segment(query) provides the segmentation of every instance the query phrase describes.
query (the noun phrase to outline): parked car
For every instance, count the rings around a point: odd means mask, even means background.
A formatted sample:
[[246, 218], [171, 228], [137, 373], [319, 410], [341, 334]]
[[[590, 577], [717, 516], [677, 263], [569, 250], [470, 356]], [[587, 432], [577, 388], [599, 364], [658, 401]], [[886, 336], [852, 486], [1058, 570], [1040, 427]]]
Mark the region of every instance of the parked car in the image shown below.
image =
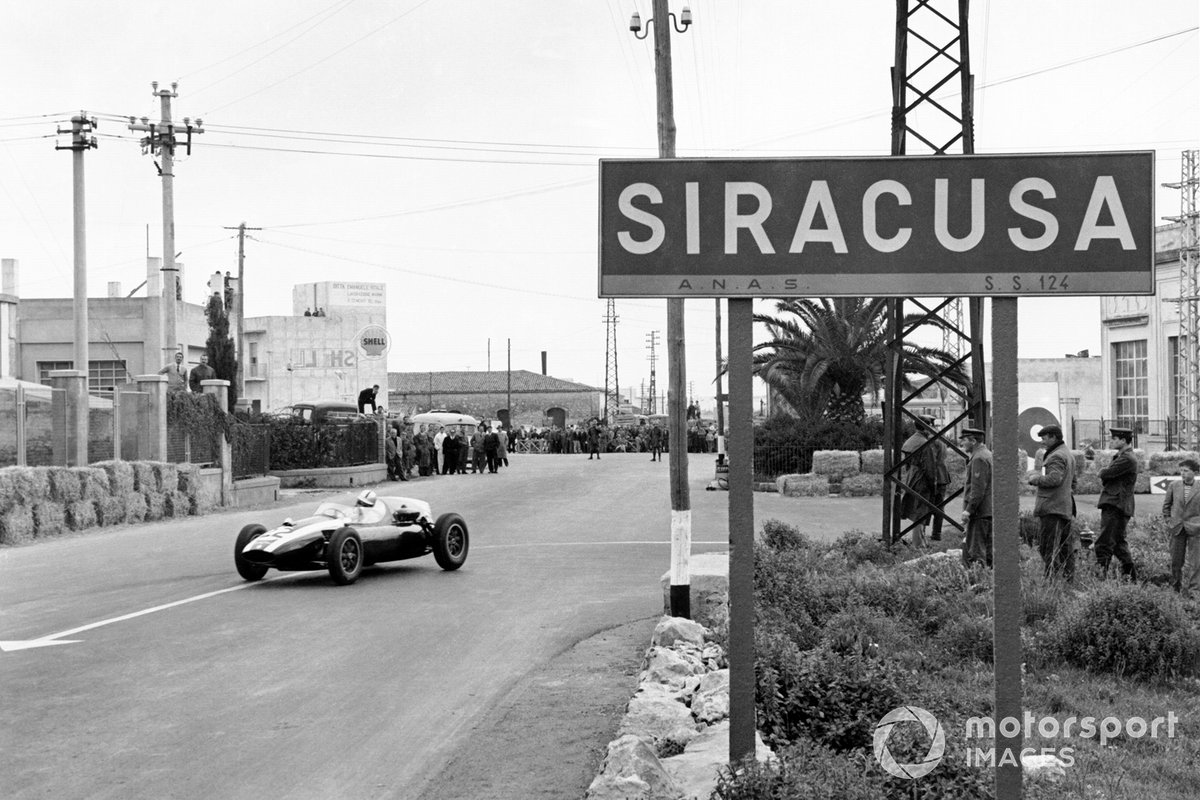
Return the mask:
[[345, 585], [355, 583], [365, 566], [386, 562], [416, 558], [432, 553], [438, 565], [446, 571], [458, 570], [465, 562], [469, 547], [469, 536], [466, 523], [458, 513], [444, 513], [434, 520], [430, 504], [417, 499], [404, 497], [379, 497], [373, 490], [365, 490], [356, 496], [343, 496], [321, 503], [312, 516], [298, 520], [286, 519], [270, 530], [260, 524], [246, 525], [235, 540], [234, 560], [237, 571], [247, 581], [261, 580], [269, 569], [296, 571], [327, 569], [336, 584]]
[[318, 424], [330, 422], [346, 422], [373, 419], [370, 415], [359, 413], [355, 403], [337, 400], [301, 401], [272, 413], [273, 418], [286, 419], [301, 423]]

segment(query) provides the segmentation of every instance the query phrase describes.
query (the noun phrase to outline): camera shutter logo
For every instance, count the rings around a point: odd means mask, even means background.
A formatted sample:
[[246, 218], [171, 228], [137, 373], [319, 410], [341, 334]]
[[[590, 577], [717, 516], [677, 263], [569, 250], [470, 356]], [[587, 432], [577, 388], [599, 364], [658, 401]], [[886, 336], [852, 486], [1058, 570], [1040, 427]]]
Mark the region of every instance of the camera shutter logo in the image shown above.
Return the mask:
[[[887, 772], [897, 777], [915, 779], [925, 776], [936, 767], [944, 755], [946, 746], [944, 730], [936, 717], [924, 709], [913, 706], [904, 706], [894, 709], [884, 716], [875, 727], [873, 737], [873, 748], [876, 759]], [[893, 728], [901, 722], [917, 722], [924, 727], [931, 740], [929, 751], [920, 762], [913, 764], [899, 764], [886, 746]]]

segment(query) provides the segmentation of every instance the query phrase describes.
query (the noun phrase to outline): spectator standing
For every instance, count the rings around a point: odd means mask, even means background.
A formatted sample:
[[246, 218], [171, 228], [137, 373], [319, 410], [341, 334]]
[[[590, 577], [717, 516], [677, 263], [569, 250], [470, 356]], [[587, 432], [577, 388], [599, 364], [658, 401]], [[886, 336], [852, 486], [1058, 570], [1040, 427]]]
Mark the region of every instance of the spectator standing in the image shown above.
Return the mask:
[[975, 562], [992, 568], [993, 558], [993, 512], [991, 488], [993, 463], [992, 454], [986, 444], [984, 430], [967, 427], [961, 430], [961, 446], [969, 454], [964, 492], [962, 520], [966, 525], [966, 534], [962, 549], [962, 558], [968, 568]]
[[1097, 504], [1101, 511], [1101, 531], [1094, 547], [1097, 564], [1103, 575], [1107, 577], [1109, 565], [1114, 556], [1120, 561], [1122, 576], [1136, 581], [1136, 570], [1127, 542], [1127, 524], [1135, 509], [1134, 491], [1138, 469], [1138, 462], [1132, 448], [1133, 430], [1128, 428], [1110, 427], [1111, 440], [1109, 445], [1118, 451], [1110, 464], [1098, 473], [1103, 487]]
[[470, 455], [470, 439], [467, 434], [465, 427], [461, 427], [458, 432], [456, 437], [458, 444], [458, 453], [457, 470], [458, 474], [466, 474], [466, 470], [468, 459]]
[[904, 472], [905, 489], [901, 505], [901, 517], [914, 522], [912, 542], [914, 547], [926, 547], [925, 528], [931, 514], [929, 500], [933, 497], [936, 481], [936, 451], [929, 443], [930, 427], [933, 417], [920, 417], [914, 431], [902, 445], [902, 453], [907, 462]]
[[476, 473], [483, 474], [485, 469], [485, 438], [484, 427], [481, 423], [471, 437], [472, 463], [472, 474]]
[[371, 413], [375, 413], [378, 409], [376, 398], [379, 390], [379, 385], [373, 385], [372, 387], [366, 388], [360, 391], [357, 400], [358, 413], [365, 413], [365, 406], [370, 405], [372, 409]]
[[589, 451], [589, 460], [592, 460], [593, 456], [598, 460], [600, 459], [600, 424], [598, 419], [593, 419], [588, 428], [587, 435], [587, 440]]
[[437, 431], [432, 437], [433, 448], [432, 467], [433, 474], [439, 474], [438, 460], [443, 449], [444, 441], [447, 435], [443, 427], [438, 427]]
[[1162, 513], [1167, 523], [1170, 546], [1172, 587], [1186, 599], [1200, 599], [1200, 487], [1195, 482], [1195, 476], [1200, 470], [1200, 463], [1191, 458], [1180, 461], [1181, 481], [1173, 482], [1168, 485]]
[[[946, 464], [946, 445], [942, 438], [931, 430], [931, 446], [934, 450], [935, 471], [934, 490], [931, 499], [933, 505], [938, 509], [942, 509], [945, 504], [945, 494], [950, 482], [949, 470]], [[944, 519], [940, 514], [934, 513], [932, 519], [930, 540], [939, 542], [942, 538], [942, 530]], [[932, 426], [936, 424], [935, 418], [931, 416], [926, 418]]]
[[498, 473], [499, 436], [496, 431], [492, 430], [484, 435], [484, 452], [488, 473], [493, 474]]
[[207, 353], [202, 353], [199, 357], [199, 364], [191, 369], [189, 373], [189, 387], [192, 393], [202, 393], [203, 389], [200, 381], [216, 379], [216, 372], [209, 364], [209, 358]]
[[176, 351], [173, 362], [160, 369], [158, 374], [166, 375], [168, 380], [167, 387], [168, 392], [188, 391], [187, 369], [183, 365], [184, 354], [180, 351]]
[[416, 454], [418, 473], [419, 476], [425, 477], [431, 475], [431, 454], [433, 450], [433, 445], [431, 440], [423, 429], [414, 435], [413, 440], [413, 444]]
[[459, 441], [454, 433], [444, 433], [442, 440], [442, 457], [443, 461], [441, 474], [445, 475], [450, 474], [455, 474], [458, 470]]
[[396, 434], [394, 430], [389, 429], [385, 436], [385, 454], [388, 480], [398, 480], [399, 470], [398, 452]]
[[507, 455], [509, 444], [509, 438], [507, 430], [502, 427], [497, 431], [498, 441], [498, 445], [497, 460], [506, 467], [509, 466]]
[[647, 442], [651, 455], [651, 461], [662, 461], [663, 432], [657, 422], [652, 422], [647, 435]]
[[1062, 429], [1057, 425], [1049, 425], [1040, 429], [1038, 436], [1045, 450], [1042, 473], [1032, 475], [1027, 482], [1037, 487], [1034, 514], [1040, 521], [1039, 549], [1047, 578], [1060, 575], [1068, 581], [1073, 581], [1075, 572], [1075, 548], [1072, 541], [1071, 524], [1076, 512], [1074, 497], [1075, 479], [1074, 458], [1064, 443]]

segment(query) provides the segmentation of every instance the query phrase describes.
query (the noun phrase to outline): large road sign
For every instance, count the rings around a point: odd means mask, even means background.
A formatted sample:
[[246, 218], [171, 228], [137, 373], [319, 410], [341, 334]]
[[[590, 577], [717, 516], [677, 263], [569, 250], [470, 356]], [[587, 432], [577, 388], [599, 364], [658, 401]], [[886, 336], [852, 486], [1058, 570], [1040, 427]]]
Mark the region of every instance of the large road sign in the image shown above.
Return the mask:
[[669, 159], [600, 161], [600, 297], [1009, 296], [1114, 294], [1154, 294], [1154, 152], [1137, 152], [806, 159]]

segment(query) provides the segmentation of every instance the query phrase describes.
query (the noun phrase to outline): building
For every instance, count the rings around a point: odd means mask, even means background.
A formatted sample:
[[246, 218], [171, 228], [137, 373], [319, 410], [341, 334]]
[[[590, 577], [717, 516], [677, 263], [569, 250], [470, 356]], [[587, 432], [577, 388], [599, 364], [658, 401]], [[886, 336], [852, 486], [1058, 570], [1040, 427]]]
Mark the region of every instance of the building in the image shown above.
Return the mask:
[[1133, 427], [1139, 434], [1140, 446], [1172, 446], [1181, 407], [1181, 394], [1179, 386], [1180, 274], [1180, 246], [1184, 231], [1181, 223], [1156, 228], [1155, 296], [1109, 296], [1101, 298], [1102, 348], [1103, 373], [1101, 386], [1103, 419]]
[[457, 371], [451, 372], [394, 372], [388, 374], [388, 409], [406, 414], [437, 409], [455, 410], [483, 419], [505, 420], [508, 415], [513, 426], [543, 427], [552, 424], [567, 425], [584, 422], [603, 413], [604, 393], [602, 389], [523, 370], [486, 372]]
[[264, 410], [275, 410], [296, 402], [312, 400], [356, 400], [360, 391], [373, 385], [388, 385], [387, 358], [391, 337], [387, 330], [386, 284], [336, 281], [297, 285], [293, 289], [293, 315], [286, 316], [248, 317], [245, 321], [244, 398]]

